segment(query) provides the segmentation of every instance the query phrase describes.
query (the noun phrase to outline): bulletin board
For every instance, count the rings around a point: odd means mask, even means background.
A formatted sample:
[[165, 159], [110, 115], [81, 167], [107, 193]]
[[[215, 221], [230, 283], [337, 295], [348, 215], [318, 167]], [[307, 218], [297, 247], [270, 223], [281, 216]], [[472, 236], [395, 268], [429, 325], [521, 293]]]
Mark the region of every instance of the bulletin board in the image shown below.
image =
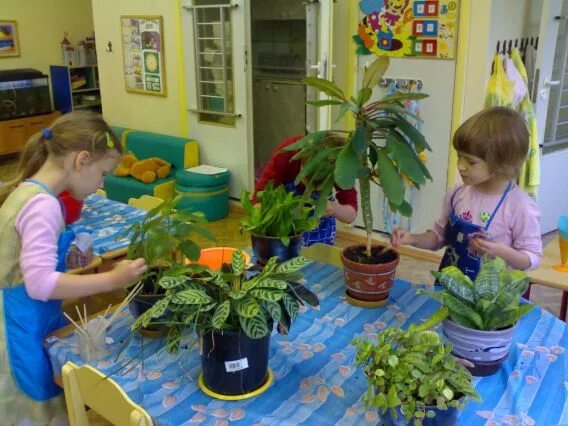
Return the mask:
[[360, 9], [364, 16], [358, 24], [358, 34], [352, 37], [357, 44], [357, 53], [362, 55], [369, 54], [394, 57], [414, 57], [448, 59], [453, 59], [455, 55], [458, 19], [458, 6], [459, 0], [360, 0], [359, 5]]
[[162, 96], [166, 96], [166, 85], [164, 61], [164, 45], [162, 16], [121, 16], [121, 29], [124, 64], [125, 84], [127, 91]]

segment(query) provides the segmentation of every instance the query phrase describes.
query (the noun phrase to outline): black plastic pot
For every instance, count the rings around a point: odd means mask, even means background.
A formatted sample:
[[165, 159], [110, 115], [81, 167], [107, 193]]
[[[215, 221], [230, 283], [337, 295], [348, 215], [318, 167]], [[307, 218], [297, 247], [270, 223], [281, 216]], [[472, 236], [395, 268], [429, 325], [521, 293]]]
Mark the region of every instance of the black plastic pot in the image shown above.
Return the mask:
[[293, 258], [299, 256], [302, 245], [302, 234], [290, 237], [290, 241], [288, 246], [285, 246], [282, 242], [280, 238], [263, 236], [251, 234], [252, 248], [258, 264], [265, 265], [271, 257], [277, 256], [282, 262]]
[[[458, 409], [454, 407], [450, 407], [446, 410], [441, 410], [434, 406], [426, 407], [426, 411], [434, 411], [436, 415], [432, 418], [425, 417], [422, 422], [422, 426], [456, 426], [458, 419]], [[389, 410], [381, 416], [382, 424], [388, 426], [414, 426], [414, 420], [412, 419], [408, 422], [406, 422], [399, 406], [396, 410], [398, 414], [398, 419], [393, 419]]]
[[268, 364], [270, 333], [261, 339], [251, 339], [243, 332], [228, 331], [220, 332], [215, 331], [202, 335], [202, 352], [201, 359], [204, 385], [211, 391], [217, 394], [231, 396], [247, 394], [261, 387], [268, 378]]
[[[152, 276], [146, 278], [144, 281], [142, 290], [129, 302], [129, 309], [133, 317], [136, 318], [144, 313], [160, 300], [164, 298], [164, 294], [153, 294], [155, 286], [154, 282], [156, 277]], [[151, 331], [156, 331], [164, 329], [164, 327], [154, 326], [150, 326], [144, 329]], [[159, 322], [159, 318], [154, 320]]]

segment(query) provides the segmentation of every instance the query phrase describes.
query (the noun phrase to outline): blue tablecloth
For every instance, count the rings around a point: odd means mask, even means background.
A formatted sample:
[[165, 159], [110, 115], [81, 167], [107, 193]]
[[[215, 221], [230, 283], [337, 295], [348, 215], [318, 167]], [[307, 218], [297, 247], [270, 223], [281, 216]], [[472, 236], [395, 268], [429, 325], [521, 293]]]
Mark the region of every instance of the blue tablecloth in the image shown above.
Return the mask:
[[[386, 327], [406, 326], [429, 317], [439, 306], [425, 296], [416, 296], [417, 287], [398, 279], [393, 288], [389, 305], [381, 309], [362, 309], [351, 306], [343, 300], [344, 284], [342, 271], [331, 265], [315, 263], [305, 268], [307, 285], [318, 294], [321, 302], [319, 310], [309, 309], [302, 313], [294, 323], [289, 336], [272, 335], [269, 365], [275, 375], [275, 382], [263, 395], [247, 400], [232, 402], [214, 400], [204, 394], [196, 384], [201, 368], [197, 349], [181, 349], [178, 355], [171, 355], [160, 349], [164, 341], [143, 339], [138, 335], [134, 336], [116, 363], [114, 355], [92, 365], [113, 378], [137, 404], [141, 404], [159, 425], [234, 425], [333, 425], [378, 424], [379, 417], [376, 411], [365, 410], [360, 398], [367, 387], [361, 371], [353, 368], [354, 350], [350, 343], [355, 336], [374, 336]], [[500, 371], [492, 377], [475, 379], [475, 385], [483, 399], [483, 403], [470, 402], [460, 416], [459, 425], [547, 425], [568, 424], [568, 409], [565, 347], [568, 342], [566, 324], [537, 307], [523, 318], [516, 331], [510, 357]], [[72, 335], [62, 341], [55, 342], [49, 349], [54, 371], [60, 371], [63, 364], [69, 360], [82, 365], [77, 348], [72, 346], [76, 338]], [[114, 341], [110, 348], [116, 352], [128, 335], [132, 317], [126, 312], [109, 332]], [[117, 372], [119, 364], [131, 358], [140, 359], [142, 351], [146, 356], [143, 364], [137, 363]]]
[[100, 256], [109, 252], [127, 247], [130, 241], [125, 232], [132, 224], [142, 220], [146, 216], [146, 212], [139, 209], [120, 202], [101, 197], [93, 194], [85, 199], [81, 215], [79, 220], [70, 226], [75, 232], [85, 231], [90, 232], [93, 236], [93, 251], [95, 256]]

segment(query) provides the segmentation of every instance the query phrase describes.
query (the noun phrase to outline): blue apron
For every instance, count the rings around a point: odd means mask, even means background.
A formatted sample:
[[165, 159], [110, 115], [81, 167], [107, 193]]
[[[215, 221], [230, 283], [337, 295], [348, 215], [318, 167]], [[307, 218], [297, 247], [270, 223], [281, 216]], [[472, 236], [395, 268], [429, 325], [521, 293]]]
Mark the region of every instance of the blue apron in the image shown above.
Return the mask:
[[481, 257], [470, 251], [468, 247], [470, 234], [482, 231], [487, 231], [493, 219], [501, 206], [512, 186], [510, 181], [491, 216], [484, 227], [474, 224], [459, 217], [455, 212], [454, 199], [459, 189], [452, 194], [451, 201], [451, 211], [448, 223], [445, 229], [445, 238], [447, 247], [440, 265], [440, 270], [448, 266], [456, 266], [466, 275], [474, 281], [481, 267]]
[[[53, 398], [62, 392], [61, 388], [54, 383], [52, 367], [43, 346], [43, 341], [46, 335], [67, 324], [62, 314], [60, 300], [39, 301], [29, 297], [23, 284], [0, 289], [3, 293], [7, 348], [14, 379], [20, 390], [33, 400], [44, 401]], [[74, 238], [74, 231], [66, 230], [60, 234], [58, 242], [58, 260], [57, 271], [62, 273], [66, 271], [65, 258], [70, 245]], [[27, 180], [40, 186], [51, 195], [54, 195], [43, 183], [33, 180]]]
[[[321, 217], [318, 227], [311, 231], [305, 232], [302, 237], [302, 245], [306, 247], [316, 243], [321, 243], [329, 245], [335, 245], [336, 227], [336, 219], [333, 217]], [[293, 182], [285, 184], [286, 191], [301, 195], [302, 193]], [[335, 196], [331, 196], [329, 200], [335, 200]], [[313, 197], [318, 197], [314, 193]]]

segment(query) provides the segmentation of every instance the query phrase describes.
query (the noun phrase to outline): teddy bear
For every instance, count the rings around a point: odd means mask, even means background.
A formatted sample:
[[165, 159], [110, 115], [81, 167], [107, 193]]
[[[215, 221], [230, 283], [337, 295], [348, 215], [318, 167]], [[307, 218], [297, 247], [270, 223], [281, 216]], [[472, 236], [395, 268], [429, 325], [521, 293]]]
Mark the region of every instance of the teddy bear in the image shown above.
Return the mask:
[[157, 157], [153, 157], [139, 161], [132, 152], [130, 152], [123, 156], [121, 161], [113, 173], [117, 176], [126, 176], [130, 175], [135, 178], [145, 183], [151, 183], [160, 178], [168, 176], [171, 170], [171, 164]]

